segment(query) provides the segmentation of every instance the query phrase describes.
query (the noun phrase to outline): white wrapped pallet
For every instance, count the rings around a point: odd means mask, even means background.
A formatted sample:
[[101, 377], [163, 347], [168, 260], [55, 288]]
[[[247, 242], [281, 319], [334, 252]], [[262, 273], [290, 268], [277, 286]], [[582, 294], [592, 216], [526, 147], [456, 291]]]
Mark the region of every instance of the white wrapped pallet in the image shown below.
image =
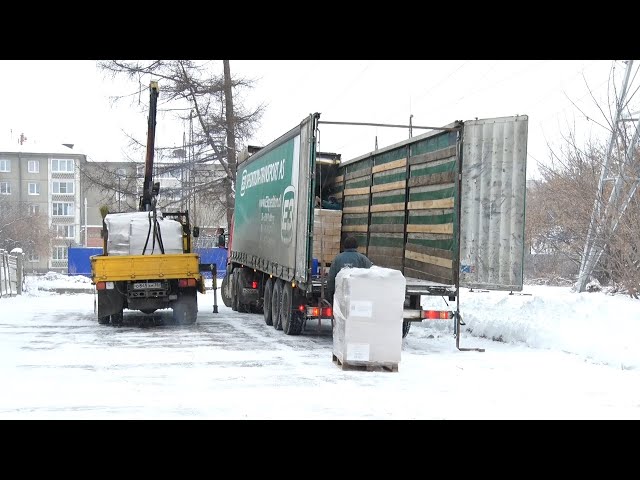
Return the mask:
[[368, 269], [360, 268], [344, 268], [336, 275], [333, 309], [334, 319], [333, 342], [333, 356], [344, 368], [350, 366], [387, 366], [396, 371], [401, 358], [403, 309], [405, 296], [406, 279], [399, 270], [374, 266]]
[[[162, 253], [156, 238], [154, 246], [153, 238], [149, 232], [149, 224], [147, 219], [144, 223], [133, 219], [130, 224], [129, 249], [129, 255], [142, 255], [143, 251], [145, 255]], [[158, 218], [158, 223], [165, 254], [179, 254], [183, 253], [182, 242], [182, 226], [179, 221], [163, 218]], [[146, 242], [147, 244], [146, 251], [144, 248]], [[149, 234], [149, 240], [146, 239]]]
[[108, 234], [107, 243], [107, 251], [108, 255], [129, 255], [130, 243], [130, 224], [132, 220], [142, 223], [148, 224], [150, 212], [131, 212], [129, 213], [121, 213], [107, 214], [104, 219]]
[[[108, 233], [107, 246], [108, 255], [141, 255], [148, 235], [149, 239], [145, 254], [162, 254], [156, 239], [154, 248], [153, 239], [149, 233], [150, 223], [153, 223], [152, 212], [132, 212], [128, 213], [106, 214], [105, 221]], [[182, 225], [177, 221], [163, 218], [159, 211], [157, 217], [163, 243], [165, 254], [171, 254], [182, 253]]]

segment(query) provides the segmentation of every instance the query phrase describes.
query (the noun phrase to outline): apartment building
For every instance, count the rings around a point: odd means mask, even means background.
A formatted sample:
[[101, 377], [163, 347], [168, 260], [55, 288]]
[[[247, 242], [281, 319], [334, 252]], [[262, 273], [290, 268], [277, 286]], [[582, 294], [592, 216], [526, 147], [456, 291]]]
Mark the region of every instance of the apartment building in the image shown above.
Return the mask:
[[[55, 233], [50, 254], [46, 257], [30, 252], [25, 248], [27, 271], [36, 272], [54, 271], [68, 273], [68, 246], [103, 247], [101, 207], [108, 207], [110, 212], [129, 212], [137, 210], [144, 177], [144, 162], [102, 162], [88, 161], [86, 154], [73, 150], [73, 145], [63, 145], [48, 147], [26, 144], [0, 148], [0, 194], [3, 200], [28, 203], [30, 213], [46, 213], [48, 224]], [[212, 246], [215, 241], [215, 232], [218, 226], [226, 227], [226, 214], [220, 203], [213, 201], [204, 193], [198, 192], [194, 185], [214, 181], [225, 175], [220, 165], [208, 164], [198, 165], [197, 169], [188, 167], [182, 162], [164, 162], [155, 162], [153, 175], [154, 181], [161, 184], [158, 206], [162, 209], [189, 211], [192, 224], [201, 227], [201, 246], [208, 246], [207, 239]]]
[[73, 151], [73, 144], [48, 147], [37, 145], [19, 145], [0, 148], [0, 193], [4, 201], [27, 204], [30, 214], [46, 213], [49, 225], [55, 233], [50, 254], [46, 257], [25, 250], [27, 271], [67, 271], [67, 247], [81, 242], [80, 224], [81, 202], [81, 167], [87, 162], [85, 154]]

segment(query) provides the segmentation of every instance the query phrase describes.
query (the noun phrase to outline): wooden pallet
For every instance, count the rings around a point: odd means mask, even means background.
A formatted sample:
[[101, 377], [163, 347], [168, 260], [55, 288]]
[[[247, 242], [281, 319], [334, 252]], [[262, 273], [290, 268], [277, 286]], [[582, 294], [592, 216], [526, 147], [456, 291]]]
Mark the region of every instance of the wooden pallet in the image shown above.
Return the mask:
[[332, 356], [332, 361], [343, 370], [348, 371], [372, 371], [379, 372], [383, 371], [392, 372], [398, 372], [398, 363], [376, 363], [360, 364], [356, 364], [345, 362], [341, 362], [339, 358], [334, 354]]

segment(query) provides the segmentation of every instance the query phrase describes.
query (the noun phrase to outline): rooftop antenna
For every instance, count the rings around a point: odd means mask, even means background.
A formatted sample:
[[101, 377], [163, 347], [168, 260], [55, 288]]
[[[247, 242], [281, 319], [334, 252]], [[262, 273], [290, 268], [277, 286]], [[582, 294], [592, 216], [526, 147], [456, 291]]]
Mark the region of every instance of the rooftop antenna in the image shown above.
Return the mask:
[[411, 97], [409, 97], [410, 114], [409, 121], [409, 138], [412, 138], [412, 120], [413, 116], [411, 106]]

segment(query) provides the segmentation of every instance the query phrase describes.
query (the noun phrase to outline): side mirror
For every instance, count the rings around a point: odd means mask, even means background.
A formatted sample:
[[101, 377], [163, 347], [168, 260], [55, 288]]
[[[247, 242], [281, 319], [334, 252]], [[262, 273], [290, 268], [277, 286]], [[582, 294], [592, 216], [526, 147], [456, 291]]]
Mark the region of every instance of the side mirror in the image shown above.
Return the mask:
[[198, 226], [194, 226], [193, 229], [193, 237], [195, 238], [199, 237], [199, 228]]

